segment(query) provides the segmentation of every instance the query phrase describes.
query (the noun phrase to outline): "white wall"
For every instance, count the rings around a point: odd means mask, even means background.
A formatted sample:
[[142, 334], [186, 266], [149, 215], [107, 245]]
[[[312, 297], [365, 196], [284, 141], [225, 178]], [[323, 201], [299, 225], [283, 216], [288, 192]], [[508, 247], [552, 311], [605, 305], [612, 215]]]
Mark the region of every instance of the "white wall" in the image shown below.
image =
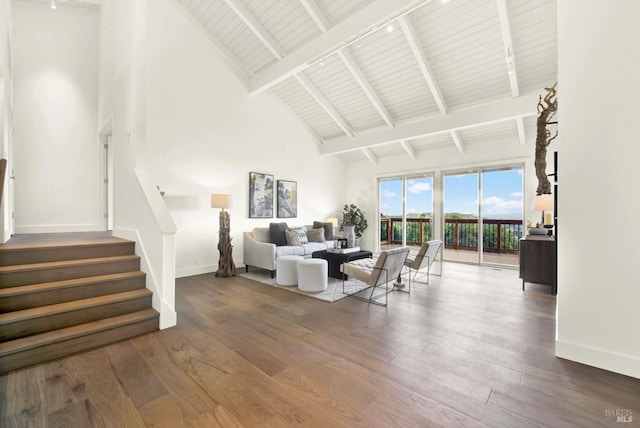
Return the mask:
[[[362, 246], [374, 249], [378, 238], [377, 217], [377, 181], [378, 177], [400, 176], [415, 173], [434, 173], [434, 183], [434, 238], [442, 238], [440, 219], [437, 215], [442, 206], [442, 176], [444, 172], [460, 170], [467, 168], [489, 166], [520, 165], [524, 164], [524, 212], [525, 220], [539, 221], [539, 213], [530, 211], [531, 201], [535, 195], [537, 184], [533, 162], [535, 147], [535, 135], [527, 135], [526, 144], [520, 144], [517, 139], [497, 141], [467, 145], [463, 154], [459, 153], [452, 143], [451, 147], [419, 152], [415, 161], [407, 155], [381, 158], [377, 166], [368, 161], [357, 162], [349, 165], [349, 183], [348, 202], [354, 203], [365, 211], [369, 225], [363, 236]], [[552, 171], [552, 152], [555, 147], [549, 146], [547, 169]], [[535, 112], [535, 105], [531, 108]]]
[[640, 259], [640, 231], [637, 170], [640, 153], [638, 138], [640, 131], [640, 52], [638, 45], [640, 30], [636, 20], [640, 14], [640, 2], [630, 1], [604, 2], [600, 1], [566, 0], [558, 3], [559, 51], [559, 131], [562, 136], [562, 150], [559, 157], [559, 246], [557, 330], [556, 354], [561, 357], [640, 378], [640, 283], [637, 264]]
[[[268, 94], [250, 96], [211, 42], [167, 0], [148, 2], [149, 29], [149, 58], [146, 85], [147, 162], [150, 172], [166, 195], [165, 200], [177, 225], [177, 275], [182, 276], [217, 270], [218, 255], [217, 241], [219, 210], [210, 208], [210, 193], [232, 193], [236, 198], [237, 206], [230, 210], [235, 265], [242, 266], [242, 232], [257, 226], [266, 226], [272, 221], [286, 221], [291, 225], [306, 224], [335, 215], [346, 201], [346, 167], [335, 159], [320, 158], [316, 144], [304, 130], [275, 103]], [[298, 219], [248, 219], [248, 189], [249, 171], [273, 174], [273, 178], [298, 181]]]
[[14, 21], [13, 44], [15, 79], [15, 169], [16, 175], [15, 192], [15, 229], [16, 233], [98, 230], [104, 227], [100, 189], [99, 143], [97, 137], [99, 18], [98, 9], [60, 6], [55, 10], [50, 9], [48, 4], [25, 2], [13, 2]]
[[11, 143], [13, 126], [13, 92], [12, 41], [12, 9], [10, 0], [0, 0], [0, 157], [8, 160], [4, 181], [2, 202], [0, 204], [0, 243], [4, 243], [10, 238], [12, 229], [11, 214], [13, 207], [10, 191], [10, 172], [13, 168], [13, 156]]

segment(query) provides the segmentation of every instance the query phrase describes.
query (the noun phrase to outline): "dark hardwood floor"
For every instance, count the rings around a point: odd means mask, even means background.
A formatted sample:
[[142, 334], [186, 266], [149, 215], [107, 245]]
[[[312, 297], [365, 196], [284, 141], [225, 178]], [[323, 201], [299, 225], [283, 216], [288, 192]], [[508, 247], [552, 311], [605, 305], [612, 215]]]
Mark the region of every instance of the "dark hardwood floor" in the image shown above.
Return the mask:
[[[241, 278], [217, 278], [211, 274], [178, 279], [176, 290], [177, 326], [93, 351], [0, 376], [1, 426], [6, 427], [291, 427], [428, 427], [432, 426], [561, 427], [640, 426], [640, 380], [559, 359], [554, 356], [555, 297], [544, 287], [528, 286], [523, 293], [516, 271], [447, 263], [443, 277], [432, 276], [430, 285], [415, 283], [411, 294], [392, 293], [387, 309], [348, 298], [331, 304]], [[632, 423], [618, 423], [611, 410], [631, 411]]]

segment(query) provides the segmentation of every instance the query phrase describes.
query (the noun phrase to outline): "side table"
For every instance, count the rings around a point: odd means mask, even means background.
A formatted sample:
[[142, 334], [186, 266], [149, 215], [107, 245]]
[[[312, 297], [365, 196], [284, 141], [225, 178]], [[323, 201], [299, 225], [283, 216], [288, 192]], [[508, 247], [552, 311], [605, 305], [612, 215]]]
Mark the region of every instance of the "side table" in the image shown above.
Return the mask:
[[520, 239], [520, 278], [522, 278], [522, 287], [524, 291], [525, 282], [528, 282], [551, 286], [551, 294], [557, 294], [556, 273], [556, 244], [554, 238], [542, 237], [529, 237]]

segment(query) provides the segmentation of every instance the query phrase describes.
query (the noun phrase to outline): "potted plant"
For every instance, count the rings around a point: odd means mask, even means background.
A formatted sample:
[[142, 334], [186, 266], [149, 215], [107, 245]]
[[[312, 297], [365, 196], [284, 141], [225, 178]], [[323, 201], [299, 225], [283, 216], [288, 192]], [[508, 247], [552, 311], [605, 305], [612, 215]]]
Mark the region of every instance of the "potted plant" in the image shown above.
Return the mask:
[[[368, 224], [363, 211], [354, 204], [345, 204], [343, 210], [341, 229], [345, 232], [346, 238], [349, 239], [349, 234], [352, 227], [353, 227], [354, 238], [360, 238], [368, 226]], [[347, 228], [345, 231], [345, 225]], [[354, 244], [349, 245], [353, 246]]]

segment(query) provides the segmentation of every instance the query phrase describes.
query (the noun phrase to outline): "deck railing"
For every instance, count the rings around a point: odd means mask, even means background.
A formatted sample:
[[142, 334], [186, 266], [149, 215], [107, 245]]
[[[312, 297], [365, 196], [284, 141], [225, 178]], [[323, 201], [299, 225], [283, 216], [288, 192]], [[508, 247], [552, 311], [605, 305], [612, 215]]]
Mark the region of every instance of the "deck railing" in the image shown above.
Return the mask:
[[[519, 240], [523, 233], [521, 220], [507, 220], [483, 219], [483, 251], [488, 252], [511, 254], [518, 254]], [[476, 251], [478, 244], [478, 219], [445, 218], [444, 233], [445, 248]], [[430, 218], [407, 218], [406, 222], [407, 234], [407, 245], [419, 246], [432, 238], [432, 224]], [[381, 244], [402, 244], [402, 217], [385, 217], [380, 219], [380, 228]]]

